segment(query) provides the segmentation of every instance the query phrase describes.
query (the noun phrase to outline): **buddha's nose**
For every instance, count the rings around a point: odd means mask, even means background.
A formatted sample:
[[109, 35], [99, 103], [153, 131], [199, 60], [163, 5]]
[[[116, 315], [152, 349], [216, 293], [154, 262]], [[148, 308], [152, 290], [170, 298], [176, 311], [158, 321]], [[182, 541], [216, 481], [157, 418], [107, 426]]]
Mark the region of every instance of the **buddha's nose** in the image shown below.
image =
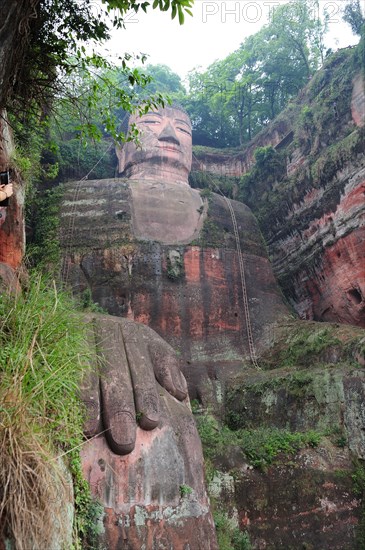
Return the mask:
[[161, 132], [158, 138], [159, 141], [163, 141], [173, 143], [180, 146], [180, 142], [178, 138], [172, 125], [168, 122]]

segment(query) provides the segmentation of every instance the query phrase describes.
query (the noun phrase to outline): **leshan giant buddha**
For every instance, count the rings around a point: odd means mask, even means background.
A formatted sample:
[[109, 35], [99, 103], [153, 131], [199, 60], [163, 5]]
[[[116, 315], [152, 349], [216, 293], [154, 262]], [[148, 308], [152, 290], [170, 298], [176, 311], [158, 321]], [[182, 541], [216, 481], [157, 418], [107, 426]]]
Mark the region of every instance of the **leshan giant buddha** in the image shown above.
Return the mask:
[[[120, 178], [68, 184], [62, 210], [62, 222], [65, 228], [64, 253], [69, 281], [77, 293], [91, 292], [92, 298], [110, 313], [146, 324], [159, 334], [180, 353], [189, 386], [190, 396], [202, 399], [214, 399], [214, 388], [228, 373], [241, 368], [243, 359], [249, 359], [249, 345], [243, 305], [242, 284], [232, 221], [227, 204], [223, 197], [213, 193], [206, 194], [190, 187], [188, 181], [192, 155], [191, 123], [187, 114], [180, 108], [169, 106], [129, 120], [140, 129], [140, 148], [130, 141], [117, 150]], [[288, 313], [275, 280], [255, 218], [248, 207], [236, 201], [231, 201], [237, 223], [245, 273], [249, 311], [254, 341], [258, 354], [270, 338], [272, 324]], [[73, 200], [76, 187], [79, 199]]]

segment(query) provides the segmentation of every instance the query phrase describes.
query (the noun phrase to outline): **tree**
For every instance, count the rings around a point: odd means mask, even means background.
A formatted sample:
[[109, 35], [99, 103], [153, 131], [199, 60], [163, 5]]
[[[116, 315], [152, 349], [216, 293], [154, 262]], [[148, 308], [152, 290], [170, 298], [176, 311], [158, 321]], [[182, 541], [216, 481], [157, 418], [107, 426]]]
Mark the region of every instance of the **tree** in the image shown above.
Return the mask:
[[[138, 11], [150, 8], [170, 11], [172, 19], [177, 15], [181, 25], [184, 20], [184, 13], [191, 13], [190, 8], [193, 0], [154, 0], [153, 4], [148, 0], [105, 0], [97, 13], [93, 12], [93, 0], [3, 0], [0, 9], [0, 44], [0, 108], [9, 107], [25, 113], [32, 109], [43, 109], [60, 89], [57, 85], [61, 76], [72, 73], [76, 67], [86, 70], [87, 67], [98, 68], [103, 66], [104, 60], [96, 54], [86, 55], [85, 42], [100, 43], [109, 37], [110, 27], [123, 28], [123, 17], [130, 10]], [[129, 81], [132, 85], [138, 81], [138, 71], [133, 70], [129, 76]], [[127, 57], [121, 60], [123, 69], [127, 70]], [[128, 97], [124, 96], [125, 108], [130, 107]]]
[[[178, 15], [179, 24], [183, 23], [185, 13], [191, 14], [190, 7], [194, 0], [153, 0], [107, 0], [103, 0], [96, 13], [94, 0], [1, 0], [0, 5], [0, 137], [3, 124], [10, 121], [15, 130], [19, 167], [28, 169], [28, 173], [35, 180], [44, 172], [40, 161], [45, 158], [47, 166], [46, 174], [54, 174], [57, 163], [54, 146], [48, 122], [52, 113], [77, 112], [73, 119], [78, 121], [78, 134], [88, 134], [92, 139], [99, 138], [107, 130], [117, 141], [125, 138], [118, 127], [119, 123], [115, 108], [130, 112], [137, 111], [142, 112], [151, 107], [165, 104], [161, 93], [141, 98], [136, 92], [136, 88], [142, 88], [151, 81], [151, 77], [129, 67], [130, 55], [119, 58], [120, 66], [117, 77], [113, 65], [92, 50], [100, 43], [107, 39], [111, 28], [122, 28], [124, 15], [130, 10], [136, 11], [154, 9], [170, 12], [172, 18]], [[9, 160], [0, 155], [2, 164], [8, 164]], [[135, 139], [138, 132], [132, 131], [129, 139]], [[98, 114], [96, 119], [92, 116], [97, 110]], [[53, 157], [54, 165], [49, 164]], [[4, 107], [8, 114], [6, 119]]]
[[364, 31], [365, 22], [365, 18], [362, 13], [361, 9], [360, 0], [351, 0], [346, 5], [343, 10], [343, 20], [349, 24], [354, 34], [361, 36]]
[[[197, 145], [203, 145], [219, 147], [226, 145], [221, 139], [219, 121], [222, 122], [223, 116], [219, 117], [219, 113], [215, 112], [213, 108], [211, 98], [214, 90], [219, 93], [219, 86], [210, 81], [211, 76], [207, 73], [203, 73], [198, 70], [192, 70], [188, 76], [188, 84], [189, 92], [187, 97], [181, 99], [181, 102], [189, 114], [192, 123], [193, 133], [193, 143]], [[220, 91], [223, 93], [223, 86]]]
[[143, 69], [143, 73], [152, 79], [145, 87], [145, 91], [149, 93], [160, 93], [175, 96], [179, 94], [186, 94], [186, 91], [182, 83], [180, 76], [171, 70], [171, 68], [162, 64], [157, 64], [155, 65], [149, 64]]
[[189, 85], [189, 97], [186, 104], [189, 111], [193, 110], [194, 130], [205, 145], [211, 144], [212, 140], [219, 146], [241, 145], [246, 142], [285, 107], [289, 99], [297, 94], [322, 62], [324, 49], [323, 40], [327, 27], [326, 17], [323, 22], [318, 16], [318, 0], [294, 0], [276, 8], [269, 23], [257, 33], [245, 39], [240, 48], [225, 58], [212, 64], [204, 73], [196, 71], [191, 74]]

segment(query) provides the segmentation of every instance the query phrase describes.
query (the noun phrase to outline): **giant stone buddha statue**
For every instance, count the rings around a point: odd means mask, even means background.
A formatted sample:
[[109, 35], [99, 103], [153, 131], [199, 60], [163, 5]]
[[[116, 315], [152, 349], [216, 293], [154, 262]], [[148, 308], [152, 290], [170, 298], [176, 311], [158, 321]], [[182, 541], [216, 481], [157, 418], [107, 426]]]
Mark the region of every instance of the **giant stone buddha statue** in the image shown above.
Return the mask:
[[[140, 145], [128, 142], [117, 149], [120, 178], [89, 181], [67, 185], [62, 211], [65, 259], [69, 281], [77, 293], [90, 292], [94, 300], [111, 314], [140, 322], [152, 328], [180, 353], [191, 396], [211, 399], [215, 380], [223, 381], [228, 372], [242, 368], [242, 360], [249, 360], [249, 344], [243, 303], [241, 275], [233, 224], [227, 204], [223, 197], [191, 188], [188, 179], [192, 161], [192, 140], [190, 118], [179, 106], [167, 106], [139, 117], [131, 115], [130, 120], [140, 131]], [[248, 206], [236, 201], [230, 201], [236, 218], [244, 267], [251, 327], [257, 353], [264, 349], [271, 338], [273, 324], [288, 313], [276, 282], [257, 223]], [[71, 225], [74, 229], [71, 236], [66, 228]], [[76, 186], [78, 199], [74, 200]]]
[[[216, 541], [204, 485], [202, 451], [192, 416], [186, 404], [186, 385], [178, 367], [179, 362], [188, 381], [190, 396], [209, 404], [219, 404], [226, 376], [240, 369], [249, 356], [246, 320], [243, 311], [242, 281], [232, 220], [225, 199], [211, 192], [208, 197], [189, 186], [188, 178], [192, 160], [191, 124], [188, 116], [180, 107], [168, 106], [129, 120], [140, 129], [140, 145], [129, 142], [117, 150], [121, 178], [67, 183], [61, 213], [63, 230], [64, 272], [75, 293], [91, 292], [93, 300], [107, 310], [110, 316], [93, 316], [90, 320], [100, 374], [95, 369], [84, 385], [83, 394], [90, 415], [86, 431], [89, 439], [81, 453], [85, 475], [105, 510], [105, 538], [109, 548], [140, 548], [174, 548], [215, 549]], [[276, 284], [254, 215], [244, 204], [232, 201], [244, 263], [251, 324], [257, 350], [264, 348], [269, 339], [272, 325], [287, 312]]]

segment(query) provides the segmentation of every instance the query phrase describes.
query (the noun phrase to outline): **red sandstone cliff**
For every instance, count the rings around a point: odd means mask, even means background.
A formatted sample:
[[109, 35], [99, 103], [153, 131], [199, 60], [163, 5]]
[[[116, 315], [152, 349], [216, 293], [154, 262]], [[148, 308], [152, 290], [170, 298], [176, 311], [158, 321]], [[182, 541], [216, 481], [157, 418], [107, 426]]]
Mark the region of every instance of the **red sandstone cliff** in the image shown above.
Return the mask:
[[241, 196], [257, 216], [267, 244], [274, 271], [285, 295], [301, 318], [342, 322], [365, 326], [365, 244], [364, 240], [365, 200], [365, 101], [364, 80], [358, 50], [354, 49], [341, 50], [332, 56], [293, 103], [264, 131], [259, 134], [245, 151], [215, 156], [213, 151], [198, 152], [199, 164], [196, 160], [195, 169], [205, 167], [209, 173], [231, 176], [247, 173], [254, 165], [253, 153], [257, 147], [272, 145], [286, 159], [287, 169], [276, 181], [269, 183], [263, 178], [241, 191]]

